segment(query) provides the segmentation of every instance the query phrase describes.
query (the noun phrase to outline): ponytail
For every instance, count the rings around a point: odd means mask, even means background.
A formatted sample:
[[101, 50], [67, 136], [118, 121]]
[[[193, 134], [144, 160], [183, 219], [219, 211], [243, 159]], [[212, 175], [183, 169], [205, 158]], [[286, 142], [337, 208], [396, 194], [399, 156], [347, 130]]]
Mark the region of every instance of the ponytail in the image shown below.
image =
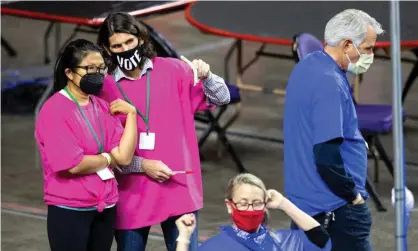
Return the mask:
[[65, 67], [62, 59], [64, 52], [63, 50], [59, 55], [55, 64], [54, 71], [54, 77], [53, 90], [52, 94], [53, 94], [60, 91], [62, 89], [67, 85], [67, 77], [65, 73]]

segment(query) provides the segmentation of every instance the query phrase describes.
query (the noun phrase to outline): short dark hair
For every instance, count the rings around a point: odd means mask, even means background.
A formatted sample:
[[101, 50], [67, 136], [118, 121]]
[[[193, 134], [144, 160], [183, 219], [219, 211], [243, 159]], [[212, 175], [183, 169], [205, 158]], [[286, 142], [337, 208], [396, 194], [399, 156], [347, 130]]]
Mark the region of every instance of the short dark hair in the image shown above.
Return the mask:
[[94, 52], [98, 52], [103, 55], [101, 47], [87, 40], [83, 39], [76, 39], [76, 40], [69, 42], [62, 50], [57, 58], [54, 69], [54, 84], [53, 93], [57, 92], [64, 88], [67, 84], [68, 79], [65, 73], [65, 69], [75, 69], [80, 63], [89, 53]]
[[[103, 49], [110, 49], [109, 39], [113, 34], [118, 33], [125, 33], [133, 35], [140, 39], [144, 41], [142, 48], [143, 56], [147, 58], [152, 59], [157, 55], [149, 38], [149, 34], [147, 28], [136, 20], [134, 17], [126, 13], [121, 12], [117, 12], [109, 15], [104, 21], [99, 30], [97, 42], [98, 45], [103, 47]], [[116, 68], [117, 64], [112, 57], [112, 56], [107, 53], [104, 53], [104, 58], [109, 71], [109, 72], [113, 72]], [[141, 65], [145, 62], [142, 60]]]

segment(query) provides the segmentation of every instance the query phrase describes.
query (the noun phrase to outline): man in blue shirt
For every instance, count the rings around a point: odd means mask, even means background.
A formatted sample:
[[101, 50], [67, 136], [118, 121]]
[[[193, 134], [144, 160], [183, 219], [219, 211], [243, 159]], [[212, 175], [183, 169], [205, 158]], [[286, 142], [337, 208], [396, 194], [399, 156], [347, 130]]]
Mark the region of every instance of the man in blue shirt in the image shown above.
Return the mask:
[[296, 65], [288, 81], [284, 117], [284, 134], [285, 192], [296, 206], [315, 218], [326, 227], [330, 234], [333, 247], [332, 250], [345, 251], [368, 251], [372, 250], [369, 238], [372, 221], [370, 211], [365, 201], [368, 197], [365, 187], [367, 172], [367, 146], [359, 130], [355, 108], [351, 95], [349, 83], [346, 76], [347, 71], [357, 75], [366, 72], [373, 61], [373, 49], [377, 36], [383, 33], [381, 26], [376, 20], [360, 10], [348, 9], [334, 16], [327, 24], [325, 30], [325, 49], [310, 54]]

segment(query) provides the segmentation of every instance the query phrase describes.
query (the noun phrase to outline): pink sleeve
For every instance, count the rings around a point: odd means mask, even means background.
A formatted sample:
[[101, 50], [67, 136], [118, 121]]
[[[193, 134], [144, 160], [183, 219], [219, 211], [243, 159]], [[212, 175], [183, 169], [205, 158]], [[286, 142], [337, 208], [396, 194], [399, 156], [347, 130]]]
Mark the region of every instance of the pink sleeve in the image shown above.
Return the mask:
[[105, 77], [102, 89], [98, 96], [100, 98], [109, 103], [110, 103], [116, 99], [116, 98], [113, 92], [113, 89], [111, 88], [112, 84], [114, 84], [113, 76], [109, 74]]
[[[191, 94], [191, 99], [194, 112], [199, 111], [213, 109], [217, 106], [213, 105], [209, 105], [208, 101], [207, 103], [207, 98], [205, 94], [204, 95], [203, 84], [201, 80], [195, 85], [197, 86], [192, 86]], [[193, 85], [193, 79], [192, 81], [192, 85]]]
[[80, 164], [84, 156], [84, 151], [79, 145], [75, 137], [73, 132], [64, 117], [60, 116], [39, 116], [36, 124], [35, 133], [39, 148], [43, 159], [54, 172], [57, 172], [70, 169]]
[[109, 152], [113, 150], [114, 148], [119, 146], [121, 138], [124, 132], [124, 128], [121, 123], [117, 116], [114, 116], [110, 114], [110, 107], [109, 103], [105, 100], [96, 97], [95, 99], [100, 107], [102, 113], [104, 117], [105, 125], [106, 135], [108, 135], [107, 139], [107, 143], [104, 150], [105, 152]]
[[216, 107], [208, 104], [205, 93], [204, 93], [202, 81], [199, 81], [194, 87], [194, 78], [193, 71], [188, 64], [182, 61], [178, 60], [180, 68], [180, 79], [181, 89], [182, 95], [186, 95], [190, 99], [192, 111], [194, 113], [197, 111], [211, 109]]
[[107, 124], [107, 129], [110, 136], [111, 134], [111, 136], [109, 140], [109, 147], [108, 151], [110, 152], [111, 151], [115, 148], [119, 146], [121, 138], [122, 138], [124, 132], [124, 128], [118, 118], [114, 116], [109, 115], [108, 123]]

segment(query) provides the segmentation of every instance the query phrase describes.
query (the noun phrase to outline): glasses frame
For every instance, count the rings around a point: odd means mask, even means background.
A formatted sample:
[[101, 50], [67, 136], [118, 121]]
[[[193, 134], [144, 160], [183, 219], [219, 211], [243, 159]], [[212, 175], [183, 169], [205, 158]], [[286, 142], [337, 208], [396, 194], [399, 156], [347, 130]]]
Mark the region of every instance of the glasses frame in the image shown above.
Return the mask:
[[255, 209], [254, 207], [254, 203], [247, 203], [247, 208], [244, 210], [240, 209], [239, 210], [237, 205], [240, 203], [237, 203], [232, 200], [230, 200], [230, 201], [238, 211], [248, 211], [248, 210], [250, 207], [251, 206], [254, 211], [263, 210], [266, 208], [266, 204], [267, 204], [266, 202], [262, 202], [263, 207], [260, 209]]
[[[95, 65], [90, 65], [86, 66], [78, 66], [74, 67], [77, 68], [84, 69], [85, 70], [87, 74], [92, 74], [99, 73], [105, 75], [106, 75], [108, 71], [108, 67], [107, 66], [99, 67]], [[94, 72], [90, 72], [89, 69], [91, 67], [96, 67], [96, 71]], [[100, 72], [100, 70], [103, 70], [103, 72]]]

